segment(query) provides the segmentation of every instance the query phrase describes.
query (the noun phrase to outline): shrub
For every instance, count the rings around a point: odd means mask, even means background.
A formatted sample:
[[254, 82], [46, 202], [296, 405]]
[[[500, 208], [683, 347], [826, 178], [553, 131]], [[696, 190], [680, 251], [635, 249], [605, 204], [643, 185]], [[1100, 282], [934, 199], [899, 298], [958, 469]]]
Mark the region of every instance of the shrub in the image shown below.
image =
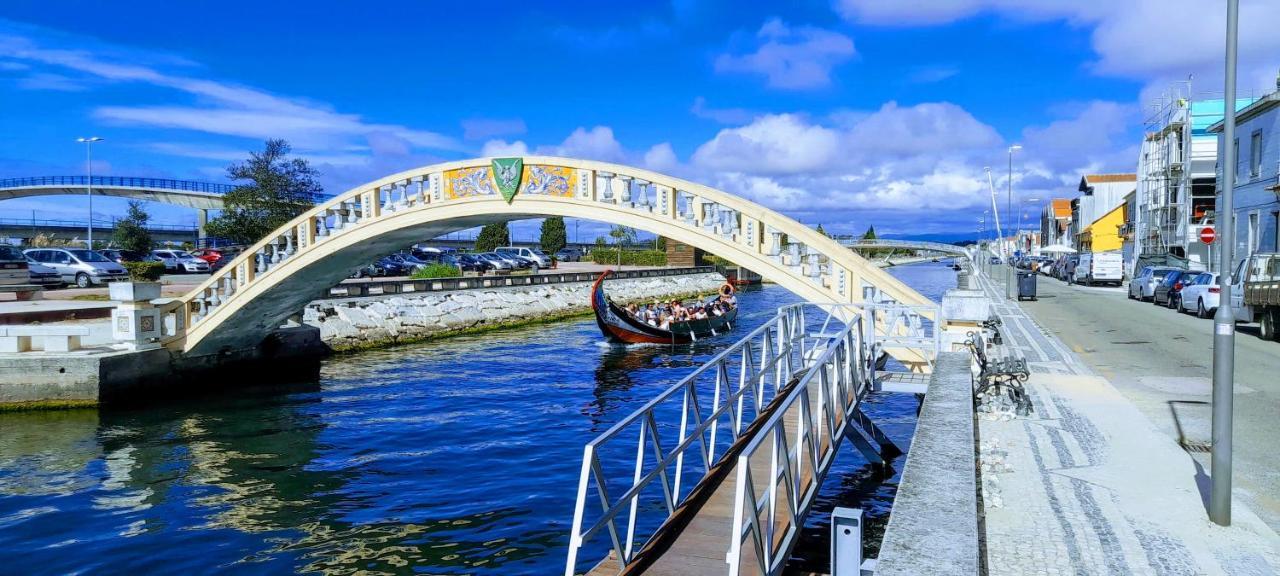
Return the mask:
[[126, 261], [121, 264], [128, 272], [131, 281], [138, 282], [153, 282], [159, 280], [164, 273], [165, 267], [163, 262], [148, 261], [140, 262], [130, 262]]
[[414, 272], [411, 277], [417, 279], [425, 279], [440, 278], [457, 277], [462, 275], [461, 270], [457, 267], [451, 265], [439, 263], [433, 263]]
[[[654, 250], [623, 250], [622, 255], [622, 264], [637, 266], [664, 266], [667, 262], [665, 252]], [[590, 254], [592, 261], [597, 264], [614, 265], [618, 264], [618, 254], [617, 249], [596, 247]]]

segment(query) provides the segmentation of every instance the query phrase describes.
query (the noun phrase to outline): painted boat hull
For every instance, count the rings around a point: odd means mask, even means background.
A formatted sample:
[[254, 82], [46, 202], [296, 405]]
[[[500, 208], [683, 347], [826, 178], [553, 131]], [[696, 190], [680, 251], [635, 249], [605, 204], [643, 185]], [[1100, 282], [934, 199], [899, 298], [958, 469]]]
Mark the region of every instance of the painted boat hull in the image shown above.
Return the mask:
[[721, 316], [678, 323], [669, 330], [660, 329], [632, 318], [626, 311], [609, 300], [603, 289], [603, 281], [613, 271], [607, 270], [597, 278], [592, 289], [591, 304], [599, 327], [603, 335], [611, 341], [625, 343], [674, 344], [686, 344], [694, 342], [698, 339], [717, 335], [732, 329], [738, 312], [736, 308]]

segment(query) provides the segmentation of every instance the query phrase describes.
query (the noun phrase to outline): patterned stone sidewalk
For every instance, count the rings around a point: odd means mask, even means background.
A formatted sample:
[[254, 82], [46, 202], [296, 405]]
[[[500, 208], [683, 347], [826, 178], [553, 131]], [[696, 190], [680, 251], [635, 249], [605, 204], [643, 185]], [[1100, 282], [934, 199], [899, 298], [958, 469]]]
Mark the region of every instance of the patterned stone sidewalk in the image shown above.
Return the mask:
[[980, 414], [978, 425], [987, 572], [994, 575], [1051, 574], [1280, 574], [1280, 537], [1237, 500], [1233, 505], [1233, 526], [1224, 529], [1209, 522], [1204, 504], [1209, 484], [1207, 473], [1180, 447], [1157, 429], [1106, 380], [1093, 374], [1060, 341], [1035, 323], [1017, 303], [1004, 300], [1002, 286], [981, 280], [1003, 322], [1004, 340], [1026, 358], [1033, 373], [1027, 387], [1036, 411], [1026, 418], [1003, 413]]

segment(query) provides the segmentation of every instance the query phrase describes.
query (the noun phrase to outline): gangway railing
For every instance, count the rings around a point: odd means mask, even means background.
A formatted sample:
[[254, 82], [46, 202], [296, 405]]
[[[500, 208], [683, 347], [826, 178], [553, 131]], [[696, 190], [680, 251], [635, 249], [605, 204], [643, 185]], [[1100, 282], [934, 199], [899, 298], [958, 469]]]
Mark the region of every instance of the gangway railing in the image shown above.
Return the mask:
[[[912, 347], [932, 365], [940, 348], [940, 332], [929, 318], [941, 317], [937, 306], [907, 306], [894, 303], [866, 303], [855, 305], [797, 304], [781, 308], [775, 316], [586, 445], [584, 451], [565, 574], [578, 574], [578, 561], [584, 546], [606, 533], [619, 570], [625, 570], [666, 528], [679, 529], [670, 521], [701, 485], [736, 458], [735, 538], [724, 541], [728, 573], [737, 574], [743, 542], [752, 542], [748, 549], [775, 573], [784, 562], [821, 482], [862, 396], [871, 389], [886, 348]], [[766, 447], [770, 452], [770, 482], [742, 469]], [[785, 510], [788, 522], [776, 523], [780, 502], [796, 503]], [[799, 425], [797, 437], [787, 436], [785, 420]], [[787, 486], [789, 497], [779, 499], [779, 482]], [[763, 494], [749, 487], [767, 486]], [[742, 448], [735, 457], [729, 448]]]
[[[796, 324], [803, 321], [803, 316], [781, 312], [587, 444], [584, 450], [565, 575], [574, 575], [581, 546], [603, 532], [608, 532], [613, 552], [624, 566], [657, 535], [659, 527], [685, 502], [694, 487], [721, 463], [727, 450], [792, 377], [803, 358], [806, 337]], [[615, 491], [605, 470], [605, 460], [612, 456], [614, 465], [623, 466], [626, 459], [608, 450], [621, 441], [627, 453], [633, 453], [630, 487]], [[678, 421], [674, 438], [663, 444], [662, 424]], [[600, 504], [594, 517], [588, 518], [587, 505], [593, 491]], [[657, 517], [639, 518], [644, 512], [657, 512]]]

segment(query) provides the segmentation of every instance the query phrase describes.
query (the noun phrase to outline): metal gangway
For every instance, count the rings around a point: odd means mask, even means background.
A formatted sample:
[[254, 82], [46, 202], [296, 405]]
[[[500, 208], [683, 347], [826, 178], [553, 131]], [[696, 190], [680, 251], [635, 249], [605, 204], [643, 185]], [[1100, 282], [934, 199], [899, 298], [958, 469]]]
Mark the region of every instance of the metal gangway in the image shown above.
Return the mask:
[[856, 305], [798, 304], [780, 308], [776, 315], [585, 445], [565, 574], [780, 574], [843, 438], [874, 464], [884, 465], [880, 451], [893, 445], [858, 408], [863, 397], [897, 375], [886, 352], [895, 348], [906, 348], [935, 361], [942, 338], [932, 319], [941, 317], [938, 306], [908, 306], [891, 303], [865, 303]]

